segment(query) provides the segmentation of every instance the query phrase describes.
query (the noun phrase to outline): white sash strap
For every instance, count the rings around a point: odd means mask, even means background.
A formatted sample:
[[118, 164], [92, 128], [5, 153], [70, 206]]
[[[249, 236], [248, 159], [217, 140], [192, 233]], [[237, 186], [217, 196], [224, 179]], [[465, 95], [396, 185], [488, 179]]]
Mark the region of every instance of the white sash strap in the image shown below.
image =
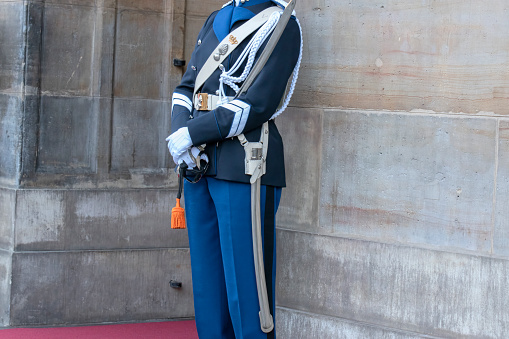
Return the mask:
[[272, 6], [262, 11], [225, 37], [214, 50], [205, 63], [196, 77], [193, 95], [193, 99], [197, 92], [205, 82], [219, 66], [230, 53], [246, 38], [265, 23], [274, 12], [283, 10], [276, 6]]

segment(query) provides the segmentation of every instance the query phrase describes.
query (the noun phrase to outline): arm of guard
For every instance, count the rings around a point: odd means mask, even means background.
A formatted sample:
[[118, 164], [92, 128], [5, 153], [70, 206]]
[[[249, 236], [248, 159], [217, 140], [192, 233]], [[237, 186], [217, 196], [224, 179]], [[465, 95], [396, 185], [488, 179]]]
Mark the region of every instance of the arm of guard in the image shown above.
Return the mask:
[[179, 86], [174, 92], [172, 97], [171, 120], [171, 133], [173, 133], [179, 129], [186, 126], [188, 121], [190, 118], [192, 110], [192, 103], [191, 99], [192, 95], [192, 91], [190, 92], [185, 90]]
[[213, 21], [212, 19], [217, 13], [217, 11], [210, 15], [204, 24], [196, 40], [196, 44], [187, 67], [186, 71], [183, 76], [179, 86], [177, 86], [172, 96], [171, 119], [171, 133], [173, 133], [182, 127], [185, 127], [191, 118], [192, 106], [192, 98], [197, 72], [193, 67], [195, 63], [195, 54], [199, 46], [198, 44], [198, 40], [202, 39], [204, 34], [209, 30]]
[[208, 114], [204, 114], [188, 122], [189, 132], [194, 143], [198, 144], [214, 142], [233, 137], [261, 126], [264, 122], [268, 121], [274, 113], [284, 93], [289, 78], [293, 71], [298, 59], [300, 47], [300, 31], [296, 20], [290, 20], [268, 61], [248, 90], [238, 98], [227, 104], [220, 106]]

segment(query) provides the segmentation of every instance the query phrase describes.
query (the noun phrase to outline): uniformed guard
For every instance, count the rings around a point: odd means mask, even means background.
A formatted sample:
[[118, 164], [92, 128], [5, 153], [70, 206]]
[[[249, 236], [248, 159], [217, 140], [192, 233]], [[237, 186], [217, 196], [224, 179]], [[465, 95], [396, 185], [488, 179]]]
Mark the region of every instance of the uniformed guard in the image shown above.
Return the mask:
[[302, 53], [302, 32], [293, 11], [294, 0], [287, 4], [283, 1], [255, 0], [236, 0], [228, 3], [210, 15], [200, 32], [188, 66], [181, 83], [174, 91], [172, 99], [171, 134], [167, 139], [170, 152], [176, 164], [189, 169], [185, 172], [184, 194], [191, 258], [196, 323], [200, 339], [213, 338], [276, 338], [274, 329], [276, 256], [275, 245], [275, 217], [285, 179], [283, 142], [273, 119], [287, 107], [296, 82]]

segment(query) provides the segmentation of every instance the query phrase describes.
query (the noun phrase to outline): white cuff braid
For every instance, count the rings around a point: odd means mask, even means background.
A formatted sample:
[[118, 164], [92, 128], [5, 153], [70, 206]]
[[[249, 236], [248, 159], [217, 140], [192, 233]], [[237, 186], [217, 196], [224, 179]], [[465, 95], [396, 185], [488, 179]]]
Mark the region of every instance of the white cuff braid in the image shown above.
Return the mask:
[[168, 148], [170, 152], [174, 159], [179, 157], [182, 154], [189, 148], [192, 146], [192, 141], [187, 127], [182, 127], [172, 134], [165, 139], [168, 141]]

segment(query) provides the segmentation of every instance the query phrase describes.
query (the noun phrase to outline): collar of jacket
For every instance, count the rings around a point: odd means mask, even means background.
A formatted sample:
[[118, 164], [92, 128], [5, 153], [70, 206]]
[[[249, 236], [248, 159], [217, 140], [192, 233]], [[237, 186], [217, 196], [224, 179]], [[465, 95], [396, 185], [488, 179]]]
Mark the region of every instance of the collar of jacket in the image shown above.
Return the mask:
[[244, 20], [248, 20], [255, 16], [255, 14], [250, 7], [251, 7], [265, 3], [271, 3], [271, 0], [247, 0], [243, 3], [239, 3], [237, 7], [234, 1], [229, 5], [221, 9], [217, 14], [214, 20], [213, 25], [214, 32], [218, 40], [221, 41], [229, 34], [233, 26], [236, 22]]

